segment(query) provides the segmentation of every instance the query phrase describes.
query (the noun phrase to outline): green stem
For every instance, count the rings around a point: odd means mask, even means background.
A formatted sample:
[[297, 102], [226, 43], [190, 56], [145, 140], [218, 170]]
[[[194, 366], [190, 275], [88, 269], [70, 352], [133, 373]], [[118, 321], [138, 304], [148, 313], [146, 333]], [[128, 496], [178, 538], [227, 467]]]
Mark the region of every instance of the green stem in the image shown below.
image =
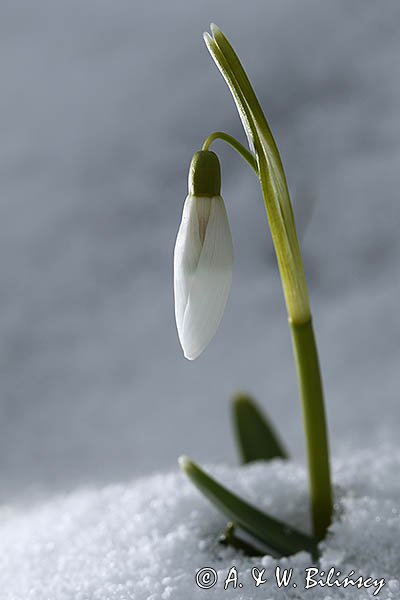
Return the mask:
[[284, 170], [276, 144], [262, 109], [251, 83], [242, 65], [240, 60], [229, 41], [219, 28], [215, 24], [211, 24], [211, 29], [213, 36], [215, 42], [220, 49], [234, 74], [238, 85], [241, 90], [253, 114], [255, 119], [263, 129], [269, 144], [275, 155], [282, 170]]
[[330, 524], [332, 515], [332, 496], [330, 476], [328, 439], [321, 378], [318, 357], [311, 318], [306, 324], [298, 324], [290, 323], [294, 353], [303, 411], [303, 416], [307, 448], [312, 515], [314, 536], [318, 541], [324, 538], [327, 529]]
[[217, 131], [209, 135], [204, 142], [202, 148], [204, 151], [208, 150], [214, 140], [220, 139], [231, 145], [242, 157], [247, 162], [258, 176], [258, 171], [257, 164], [256, 160], [253, 154], [249, 151], [239, 142], [233, 137], [226, 133]]
[[263, 197], [279, 267], [291, 327], [300, 391], [303, 407], [308, 459], [313, 520], [315, 535], [318, 539], [322, 539], [330, 522], [332, 513], [332, 498], [327, 437], [322, 389], [317, 352], [312, 328], [310, 307], [302, 260], [294, 220], [286, 179], [280, 155], [266, 119], [248, 78], [235, 52], [226, 37], [216, 26], [212, 26], [213, 38], [206, 34], [204, 38], [210, 52], [225, 80], [232, 94], [247, 135], [253, 141]]
[[[255, 119], [254, 112], [259, 112], [259, 104], [254, 99], [255, 95], [235, 53], [222, 33], [219, 37], [219, 45], [206, 33], [204, 38], [209, 51], [223, 76], [232, 94], [248, 138], [252, 141], [257, 159], [258, 173], [273, 241], [276, 252], [286, 302], [288, 309], [289, 317], [299, 322], [306, 322], [310, 316], [310, 309], [304, 274], [291, 205], [284, 173], [280, 157], [275, 143], [269, 142], [271, 135], [265, 116]], [[228, 55], [238, 71], [236, 72], [228, 60]], [[245, 90], [239, 84], [239, 79]]]

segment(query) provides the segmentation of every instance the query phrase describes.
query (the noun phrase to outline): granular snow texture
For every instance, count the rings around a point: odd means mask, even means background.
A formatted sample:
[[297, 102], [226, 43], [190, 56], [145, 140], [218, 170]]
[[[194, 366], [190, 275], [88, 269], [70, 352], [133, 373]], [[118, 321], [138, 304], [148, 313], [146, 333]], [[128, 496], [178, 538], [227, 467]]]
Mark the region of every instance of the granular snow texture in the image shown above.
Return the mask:
[[[304, 598], [329, 600], [342, 599], [364, 600], [371, 597], [374, 589], [312, 588], [304, 591], [305, 569], [313, 564], [306, 552], [280, 561], [269, 556], [250, 558], [217, 543], [218, 533], [224, 528], [225, 520], [176, 469], [174, 473], [146, 478], [124, 485], [115, 485], [96, 490], [81, 490], [64, 497], [57, 497], [29, 510], [2, 511], [0, 531], [0, 587], [2, 600], [191, 600], [195, 598], [219, 599], [223, 598], [277, 600]], [[384, 599], [400, 597], [400, 452], [388, 448], [379, 451], [364, 451], [334, 465], [336, 515], [327, 540], [323, 543], [319, 568], [326, 571], [333, 565], [345, 575], [352, 569], [356, 574], [386, 580], [378, 597]], [[217, 467], [210, 469], [216, 476], [253, 502], [300, 528], [308, 529], [308, 509], [306, 475], [302, 467], [292, 462], [274, 461], [238, 468]], [[218, 575], [218, 582], [211, 590], [200, 589], [195, 582], [196, 571], [204, 567], [213, 567]], [[293, 569], [292, 583], [297, 581], [298, 587], [277, 588], [274, 577], [276, 564]], [[243, 587], [224, 591], [224, 581], [232, 565], [237, 568]], [[266, 569], [267, 583], [256, 588], [250, 572], [253, 566]]]

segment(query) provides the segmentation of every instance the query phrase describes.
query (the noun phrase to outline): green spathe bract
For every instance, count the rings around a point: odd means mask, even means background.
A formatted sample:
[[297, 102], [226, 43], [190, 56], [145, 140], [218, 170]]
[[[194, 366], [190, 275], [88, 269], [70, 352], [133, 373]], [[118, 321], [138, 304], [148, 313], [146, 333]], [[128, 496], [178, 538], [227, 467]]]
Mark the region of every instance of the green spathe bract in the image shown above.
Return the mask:
[[[310, 305], [301, 255], [286, 178], [279, 152], [264, 114], [248, 78], [236, 54], [226, 37], [215, 25], [211, 25], [212, 35], [205, 33], [204, 38], [209, 51], [226, 82], [233, 97], [249, 142], [250, 151], [246, 149], [235, 139], [223, 132], [217, 132], [208, 136], [203, 145], [203, 151], [208, 151], [212, 142], [220, 139], [230, 144], [247, 162], [258, 176], [280, 273], [292, 339], [303, 413], [307, 450], [313, 530], [314, 538], [318, 541], [324, 538], [332, 516], [332, 494], [330, 476], [328, 441], [320, 370], [312, 323]], [[237, 412], [237, 430], [242, 432], [241, 446], [251, 457], [268, 459], [280, 453], [276, 446], [268, 457], [269, 450], [258, 442], [251, 448], [249, 431], [253, 427], [258, 439], [264, 430], [271, 444], [271, 429], [263, 424], [259, 411], [247, 406], [241, 415]], [[216, 483], [198, 472], [193, 464], [185, 461], [184, 470], [209, 498], [232, 518], [227, 505], [231, 499]], [[270, 536], [266, 534], [267, 525], [262, 529], [264, 542], [272, 546]], [[304, 544], [303, 548], [310, 551], [310, 546]], [[291, 551], [298, 551], [297, 545]], [[256, 523], [258, 517], [253, 514]]]

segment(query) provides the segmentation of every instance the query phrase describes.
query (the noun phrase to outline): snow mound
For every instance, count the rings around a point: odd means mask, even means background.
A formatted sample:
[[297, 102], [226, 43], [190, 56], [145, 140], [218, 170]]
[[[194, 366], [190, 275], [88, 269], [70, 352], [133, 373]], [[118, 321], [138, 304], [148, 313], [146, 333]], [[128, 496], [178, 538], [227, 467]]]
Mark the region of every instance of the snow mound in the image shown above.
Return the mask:
[[[217, 537], [224, 527], [225, 520], [176, 469], [172, 474], [152, 476], [126, 485], [115, 485], [96, 490], [79, 490], [67, 496], [54, 498], [30, 509], [2, 509], [0, 525], [0, 587], [2, 600], [179, 600], [232, 598], [236, 600], [301, 598], [331, 600], [339, 599], [367, 600], [377, 588], [312, 587], [304, 591], [305, 569], [313, 565], [306, 552], [280, 561], [268, 556], [251, 558], [218, 544]], [[386, 580], [377, 598], [400, 598], [400, 451], [388, 448], [379, 451], [360, 452], [334, 465], [336, 516], [329, 536], [323, 544], [319, 569], [326, 571], [333, 566], [345, 576], [352, 570], [359, 576]], [[220, 466], [209, 469], [222, 481], [271, 513], [303, 529], [308, 529], [308, 510], [306, 473], [302, 466], [290, 462], [274, 461], [236, 468]], [[209, 590], [199, 588], [195, 581], [196, 572], [205, 567], [212, 567], [219, 578], [216, 585]], [[287, 588], [278, 589], [275, 579], [276, 565], [293, 570], [292, 580]], [[233, 564], [237, 569], [240, 586], [224, 591], [224, 582]], [[266, 583], [256, 587], [252, 574], [252, 567], [265, 570]]]

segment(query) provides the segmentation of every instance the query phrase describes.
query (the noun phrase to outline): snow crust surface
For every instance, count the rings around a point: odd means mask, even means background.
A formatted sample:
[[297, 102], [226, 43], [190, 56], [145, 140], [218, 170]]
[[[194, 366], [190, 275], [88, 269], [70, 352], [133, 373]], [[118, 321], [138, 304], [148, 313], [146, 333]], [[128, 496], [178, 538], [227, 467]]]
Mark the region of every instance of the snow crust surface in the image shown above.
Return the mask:
[[[143, 478], [126, 485], [113, 485], [100, 489], [82, 490], [52, 499], [31, 509], [2, 510], [0, 532], [0, 587], [2, 600], [190, 600], [194, 598], [250, 600], [255, 599], [271, 600], [304, 598], [367, 600], [375, 589], [312, 588], [304, 590], [304, 570], [312, 565], [312, 559], [305, 553], [279, 560], [269, 556], [251, 558], [218, 544], [217, 539], [225, 524], [224, 519], [177, 470], [172, 473]], [[333, 566], [346, 576], [352, 568], [356, 574], [386, 580], [378, 598], [399, 598], [400, 594], [400, 452], [387, 447], [380, 451], [358, 451], [349, 460], [336, 462], [334, 470], [336, 516], [327, 539], [323, 544], [319, 568], [326, 571]], [[209, 469], [221, 480], [264, 509], [304, 530], [308, 528], [307, 474], [299, 464], [277, 460], [267, 464], [260, 463], [240, 468], [220, 466]], [[218, 575], [218, 582], [210, 589], [200, 589], [195, 582], [195, 574], [203, 567], [212, 567]], [[293, 580], [299, 587], [277, 588], [274, 577], [277, 564], [284, 568], [293, 568]], [[237, 568], [242, 588], [224, 590], [224, 581], [232, 565]], [[253, 566], [265, 570], [268, 582], [256, 588], [250, 572]]]

